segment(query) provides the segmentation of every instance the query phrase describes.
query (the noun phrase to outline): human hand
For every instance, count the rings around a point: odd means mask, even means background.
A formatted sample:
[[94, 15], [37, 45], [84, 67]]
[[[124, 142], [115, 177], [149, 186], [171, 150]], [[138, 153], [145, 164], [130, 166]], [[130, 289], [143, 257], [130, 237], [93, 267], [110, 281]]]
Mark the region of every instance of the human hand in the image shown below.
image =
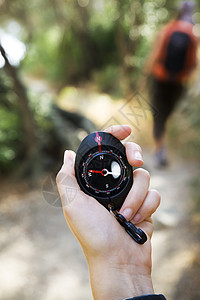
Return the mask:
[[[108, 299], [119, 300], [130, 297], [153, 293], [151, 277], [151, 249], [150, 240], [153, 230], [151, 215], [157, 208], [160, 202], [160, 196], [156, 190], [148, 190], [150, 178], [149, 173], [143, 169], [138, 169], [133, 172], [134, 182], [132, 187], [120, 210], [121, 213], [129, 220], [145, 231], [148, 237], [147, 242], [143, 245], [139, 245], [134, 241], [131, 238], [113, 216], [95, 199], [82, 192], [76, 180], [74, 168], [75, 153], [71, 151], [66, 151], [63, 165], [57, 176], [57, 183], [62, 202], [64, 215], [69, 227], [77, 238], [81, 245], [88, 263], [90, 274], [91, 286], [95, 300]], [[125, 143], [127, 159], [132, 166], [139, 167], [143, 164], [141, 148], [137, 144], [131, 143]], [[122, 141], [124, 139], [131, 134], [131, 128], [125, 125], [123, 126], [113, 126], [105, 131], [110, 133]]]

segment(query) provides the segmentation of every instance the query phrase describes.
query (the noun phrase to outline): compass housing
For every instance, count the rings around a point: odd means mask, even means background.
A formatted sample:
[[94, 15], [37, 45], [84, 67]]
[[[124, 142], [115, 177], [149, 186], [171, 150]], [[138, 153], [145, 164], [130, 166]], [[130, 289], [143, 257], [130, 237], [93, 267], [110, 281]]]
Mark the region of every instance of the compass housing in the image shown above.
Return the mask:
[[109, 133], [103, 132], [94, 132], [86, 137], [81, 143], [77, 151], [75, 166], [75, 174], [80, 188], [87, 194], [93, 197], [109, 210], [109, 204], [112, 205], [114, 210], [120, 209], [133, 183], [133, 167], [128, 163], [125, 151], [125, 148], [121, 142], [115, 137]]

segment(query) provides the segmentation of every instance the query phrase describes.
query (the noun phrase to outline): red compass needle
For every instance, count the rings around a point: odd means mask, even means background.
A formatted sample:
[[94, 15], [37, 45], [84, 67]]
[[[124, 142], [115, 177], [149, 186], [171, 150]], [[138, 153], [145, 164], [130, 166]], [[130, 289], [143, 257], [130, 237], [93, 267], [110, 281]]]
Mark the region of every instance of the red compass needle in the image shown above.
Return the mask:
[[89, 170], [90, 173], [98, 173], [102, 175], [103, 176], [111, 175], [115, 178], [118, 178], [120, 176], [121, 172], [121, 171], [120, 169], [115, 171], [110, 172], [106, 169], [104, 169], [100, 171], [96, 170]]
[[103, 174], [104, 169], [100, 171], [96, 170], [89, 170], [90, 173], [98, 173], [104, 176], [104, 172]]

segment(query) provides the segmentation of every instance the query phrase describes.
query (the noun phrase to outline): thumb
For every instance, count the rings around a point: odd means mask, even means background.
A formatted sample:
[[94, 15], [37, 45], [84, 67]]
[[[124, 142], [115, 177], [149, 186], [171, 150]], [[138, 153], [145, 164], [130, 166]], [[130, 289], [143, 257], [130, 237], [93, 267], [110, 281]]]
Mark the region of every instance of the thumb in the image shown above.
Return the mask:
[[78, 191], [80, 191], [80, 188], [76, 180], [75, 175], [74, 167], [75, 157], [75, 153], [72, 151], [65, 151], [63, 164], [56, 178], [56, 180], [63, 207], [65, 207], [72, 203], [75, 198]]
[[104, 239], [105, 232], [107, 232], [107, 226], [108, 218], [115, 221], [109, 212], [100, 204], [93, 198], [85, 194], [80, 188], [75, 177], [74, 164], [75, 153], [71, 151], [66, 151], [64, 157], [64, 162], [62, 167], [57, 176], [56, 180], [62, 203], [63, 208], [63, 212], [68, 225], [85, 250], [98, 248], [98, 245], [102, 243], [100, 241], [99, 234]]

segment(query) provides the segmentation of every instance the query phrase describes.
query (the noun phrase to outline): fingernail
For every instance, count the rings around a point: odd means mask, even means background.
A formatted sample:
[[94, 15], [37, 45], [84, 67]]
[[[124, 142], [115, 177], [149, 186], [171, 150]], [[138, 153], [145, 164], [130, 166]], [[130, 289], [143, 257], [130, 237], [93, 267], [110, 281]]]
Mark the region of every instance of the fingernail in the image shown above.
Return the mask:
[[141, 215], [139, 213], [135, 215], [132, 221], [132, 222], [136, 224], [140, 222], [141, 220]]
[[130, 220], [133, 213], [132, 209], [130, 208], [126, 208], [122, 213], [123, 216], [128, 220]]
[[139, 151], [135, 151], [134, 156], [136, 160], [144, 161], [143, 160], [143, 158], [140, 152]]

